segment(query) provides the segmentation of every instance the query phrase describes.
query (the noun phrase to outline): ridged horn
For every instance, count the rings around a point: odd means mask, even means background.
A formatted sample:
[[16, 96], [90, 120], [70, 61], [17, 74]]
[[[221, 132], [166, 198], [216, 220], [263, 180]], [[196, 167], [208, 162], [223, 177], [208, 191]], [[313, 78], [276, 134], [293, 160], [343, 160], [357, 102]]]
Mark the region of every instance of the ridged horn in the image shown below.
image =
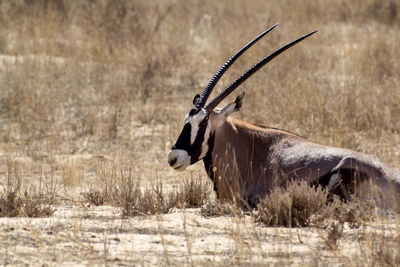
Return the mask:
[[253, 66], [246, 72], [243, 74], [235, 81], [227, 87], [220, 93], [206, 106], [206, 110], [209, 112], [211, 111], [224, 99], [239, 86], [256, 72], [273, 59], [284, 51], [317, 32], [318, 30], [312, 32], [302, 36], [280, 48], [263, 59]]
[[279, 24], [277, 23], [259, 35], [243, 47], [233, 56], [227, 61], [225, 63], [217, 72], [210, 81], [207, 86], [203, 91], [196, 105], [197, 108], [200, 108], [204, 106], [207, 100], [213, 89], [219, 80], [225, 72], [243, 53], [254, 44], [273, 29]]

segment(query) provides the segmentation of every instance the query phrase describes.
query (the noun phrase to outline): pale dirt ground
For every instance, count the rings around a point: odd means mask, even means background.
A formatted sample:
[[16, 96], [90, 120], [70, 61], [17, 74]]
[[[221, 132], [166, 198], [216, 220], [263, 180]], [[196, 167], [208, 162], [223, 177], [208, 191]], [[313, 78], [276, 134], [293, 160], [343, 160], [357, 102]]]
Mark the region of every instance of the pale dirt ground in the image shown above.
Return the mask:
[[353, 264], [363, 265], [368, 264], [361, 253], [369, 253], [362, 249], [366, 235], [371, 232], [392, 235], [396, 233], [395, 225], [392, 221], [381, 224], [375, 223], [363, 229], [350, 229], [346, 227], [336, 249], [329, 248], [326, 242], [327, 230], [312, 228], [291, 229], [287, 228], [269, 228], [258, 225], [248, 216], [234, 217], [225, 216], [209, 218], [201, 216], [200, 209], [176, 210], [168, 214], [157, 216], [122, 218], [120, 209], [108, 206], [92, 207], [69, 205], [57, 206], [57, 211], [50, 218], [0, 218], [1, 237], [0, 248], [0, 260], [2, 264], [16, 266], [82, 266], [93, 265], [126, 266], [175, 265], [179, 266], [196, 265], [267, 265], [272, 264], [298, 266], [306, 265], [323, 266], [335, 266]]
[[[72, 155], [58, 155], [44, 152], [39, 156], [28, 157], [12, 151], [3, 151], [0, 155], [1, 165], [0, 170], [1, 177], [0, 186], [5, 187], [9, 165], [17, 166], [22, 174], [28, 172], [40, 177], [54, 177], [56, 194], [60, 199], [53, 215], [47, 218], [0, 218], [0, 264], [15, 266], [93, 266], [172, 265], [180, 266], [197, 265], [213, 266], [230, 265], [270, 265], [313, 266], [370, 265], [371, 253], [377, 250], [371, 249], [377, 239], [365, 237], [379, 233], [383, 235], [396, 236], [400, 224], [392, 220], [370, 224], [366, 227], [351, 230], [347, 225], [336, 249], [331, 247], [327, 243], [328, 230], [316, 228], [270, 228], [258, 224], [248, 215], [237, 217], [223, 216], [208, 218], [201, 215], [200, 209], [174, 210], [168, 214], [153, 216], [123, 218], [121, 208], [106, 206], [90, 206], [82, 200], [81, 193], [98, 184], [114, 170], [130, 166], [141, 181], [141, 186], [146, 187], [153, 185], [157, 179], [162, 181], [167, 190], [173, 189], [181, 182], [191, 176], [207, 179], [201, 162], [190, 167], [184, 172], [176, 172], [167, 167], [166, 162], [162, 162], [163, 152], [168, 150], [170, 143], [149, 142], [147, 146], [144, 141], [147, 137], [156, 140], [163, 132], [171, 130], [166, 126], [159, 126], [151, 129], [146, 126], [137, 126], [134, 135], [140, 137], [150, 156], [140, 158], [139, 164], [127, 156], [127, 152], [123, 148], [112, 155], [83, 153]], [[27, 183], [36, 184], [37, 178], [35, 182], [23, 181]], [[115, 163], [120, 167], [111, 166]], [[151, 181], [145, 178], [152, 177]]]
[[[396, 236], [400, 224], [390, 220], [382, 223], [373, 223], [366, 227], [351, 230], [347, 225], [336, 249], [329, 246], [327, 240], [329, 230], [316, 228], [270, 228], [258, 224], [248, 215], [237, 217], [222, 216], [209, 218], [202, 216], [199, 209], [175, 210], [168, 214], [153, 216], [123, 218], [121, 208], [106, 206], [90, 206], [82, 201], [81, 193], [100, 183], [117, 169], [132, 168], [136, 179], [140, 180], [143, 187], [151, 186], [158, 180], [162, 181], [165, 189], [172, 190], [184, 180], [191, 176], [207, 179], [202, 162], [190, 167], [184, 172], [176, 172], [170, 169], [163, 160], [171, 144], [157, 139], [164, 132], [170, 131], [170, 126], [161, 125], [153, 128], [145, 125], [137, 125], [132, 132], [135, 138], [140, 138], [148, 157], [142, 152], [140, 159], [132, 156], [124, 148], [109, 154], [90, 154], [84, 149], [81, 153], [73, 155], [54, 154], [44, 151], [30, 157], [15, 151], [1, 151], [0, 156], [0, 186], [5, 187], [10, 166], [17, 166], [21, 173], [33, 173], [33, 179], [23, 178], [26, 184], [37, 184], [38, 180], [55, 187], [56, 194], [60, 199], [53, 215], [47, 218], [0, 218], [0, 264], [15, 266], [129, 266], [174, 265], [178, 266], [199, 265], [210, 266], [233, 265], [237, 266], [264, 265], [318, 266], [371, 265], [370, 259], [376, 239], [367, 239], [369, 234], [383, 233], [385, 235]], [[54, 183], [42, 180], [47, 177], [55, 179]]]
[[[73, 145], [63, 143], [58, 147], [52, 147], [51, 140], [39, 141], [27, 148], [19, 143], [0, 143], [0, 189], [6, 185], [7, 176], [15, 166], [27, 185], [42, 182], [50, 187], [60, 199], [53, 215], [47, 218], [0, 218], [0, 264], [16, 266], [94, 266], [207, 265], [242, 265], [343, 266], [357, 266], [373, 265], [371, 253], [377, 253], [376, 242], [398, 235], [400, 223], [394, 219], [371, 223], [365, 227], [350, 229], [347, 225], [336, 249], [327, 245], [328, 230], [316, 228], [270, 228], [259, 225], [248, 215], [237, 217], [224, 216], [208, 218], [202, 216], [199, 209], [175, 210], [166, 215], [123, 218], [120, 208], [106, 206], [94, 207], [82, 202], [81, 193], [100, 183], [114, 171], [129, 167], [145, 187], [154, 184], [156, 180], [162, 180], [165, 188], [172, 188], [190, 176], [207, 179], [201, 162], [182, 173], [173, 172], [166, 164], [166, 154], [182, 125], [182, 120], [189, 105], [180, 102], [186, 95], [179, 95], [183, 90], [170, 93], [178, 95], [176, 102], [170, 103], [157, 112], [158, 105], [149, 105], [141, 108], [145, 123], [126, 119], [127, 124], [118, 127], [118, 134], [131, 143], [128, 150], [125, 143], [120, 143], [116, 151], [102, 143], [95, 146], [86, 138], [77, 139]], [[326, 94], [332, 93], [329, 89], [338, 88], [344, 92], [355, 89], [350, 82], [362, 76], [359, 69], [351, 70], [361, 64], [356, 60], [353, 66], [350, 59], [357, 59], [357, 53], [369, 51], [376, 46], [376, 40], [370, 36], [378, 32], [385, 32], [385, 36], [395, 43], [398, 38], [398, 29], [385, 25], [364, 23], [360, 26], [345, 23], [311, 24], [307, 27], [318, 28], [321, 42], [312, 47], [311, 40], [306, 46], [307, 60], [321, 62], [321, 68], [312, 75], [330, 83]], [[272, 125], [310, 136], [313, 141], [332, 144], [339, 146], [351, 144], [359, 150], [375, 154], [399, 170], [400, 134], [396, 132], [373, 136], [366, 131], [325, 136], [307, 131], [307, 127], [314, 128], [311, 122], [305, 126], [295, 120], [281, 121]], [[73, 72], [75, 67], [82, 63], [88, 70], [103, 63], [97, 62], [74, 62], [64, 57], [39, 55], [28, 52], [25, 56], [0, 54], [0, 71], [12, 70], [15, 64], [24, 71], [23, 65], [35, 61], [37, 66], [57, 66]], [[265, 106], [253, 116], [258, 109], [251, 104], [268, 102], [250, 102], [252, 94], [263, 90], [262, 83], [271, 76], [258, 76], [263, 82], [256, 86], [247, 85], [249, 93], [242, 114], [244, 118], [254, 121], [260, 117], [265, 125], [271, 125], [271, 115]], [[202, 67], [193, 67], [201, 84], [205, 84], [216, 67], [217, 61], [204, 58]], [[202, 53], [224, 50], [209, 44], [209, 32], [206, 27], [207, 36], [193, 43], [193, 50], [203, 58]], [[171, 112], [172, 120], [166, 125], [158, 125], [152, 121], [153, 115]], [[25, 134], [18, 125], [2, 123], [16, 140]], [[167, 77], [162, 82], [170, 88], [176, 88], [186, 77]], [[292, 24], [286, 23], [278, 33], [290, 40], [292, 36], [287, 31]], [[85, 37], [78, 45], [98, 46], [97, 42], [91, 43]], [[130, 113], [135, 114], [135, 105], [123, 107]], [[330, 56], [327, 60], [310, 57], [316, 55]], [[188, 66], [183, 66], [177, 72], [187, 73]], [[199, 88], [188, 88], [191, 97]], [[132, 62], [144, 51], [139, 51], [137, 55], [130, 55]], [[278, 112], [283, 112], [282, 104], [276, 103]], [[287, 57], [282, 66], [288, 66], [291, 59]], [[324, 85], [316, 82], [312, 84], [316, 89]], [[76, 154], [62, 154], [58, 151], [72, 151]], [[398, 248], [385, 242], [384, 248]], [[332, 64], [332, 75], [329, 70], [326, 63]], [[64, 131], [61, 135], [76, 136]], [[244, 40], [234, 41], [236, 47]], [[120, 76], [124, 77], [126, 70], [121, 70]], [[177, 121], [173, 112], [180, 113]], [[312, 116], [312, 111], [306, 111], [307, 116]], [[271, 96], [262, 94], [263, 99]], [[75, 151], [67, 146], [75, 146]], [[384, 49], [394, 47], [386, 45]], [[105, 106], [105, 113], [110, 112]], [[51, 128], [47, 134], [51, 136]]]

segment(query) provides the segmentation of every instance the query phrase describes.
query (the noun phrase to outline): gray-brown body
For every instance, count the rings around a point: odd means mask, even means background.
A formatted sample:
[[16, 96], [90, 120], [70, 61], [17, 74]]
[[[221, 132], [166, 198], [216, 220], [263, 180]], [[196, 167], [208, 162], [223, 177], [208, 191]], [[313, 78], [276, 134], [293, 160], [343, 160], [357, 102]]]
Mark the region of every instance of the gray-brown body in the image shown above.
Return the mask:
[[[246, 200], [250, 203], [256, 203], [268, 193], [274, 185], [284, 185], [287, 181], [296, 180], [306, 180], [314, 184], [329, 185], [329, 189], [345, 197], [353, 193], [356, 187], [360, 189], [370, 187], [371, 183], [378, 185], [382, 190], [389, 190], [393, 188], [400, 189], [400, 173], [373, 156], [345, 149], [321, 145], [312, 142], [297, 135], [281, 130], [261, 127], [229, 117], [213, 133], [213, 147], [205, 161], [210, 177], [214, 180], [216, 192], [221, 199], [230, 199], [234, 196]], [[340, 178], [332, 183], [331, 179], [334, 173], [340, 173]]]

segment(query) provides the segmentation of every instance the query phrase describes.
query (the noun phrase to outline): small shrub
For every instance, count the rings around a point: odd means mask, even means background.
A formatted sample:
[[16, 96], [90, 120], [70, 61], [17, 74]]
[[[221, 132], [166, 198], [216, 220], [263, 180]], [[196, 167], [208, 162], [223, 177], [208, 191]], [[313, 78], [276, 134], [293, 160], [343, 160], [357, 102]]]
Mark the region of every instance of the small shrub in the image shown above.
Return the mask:
[[185, 181], [180, 187], [180, 191], [171, 191], [165, 192], [161, 182], [158, 182], [153, 188], [144, 190], [143, 192], [137, 187], [133, 190], [129, 190], [125, 192], [120, 203], [123, 208], [123, 214], [128, 216], [156, 214], [163, 213], [168, 213], [173, 208], [196, 208], [201, 206], [205, 203], [209, 201], [211, 190], [210, 186], [202, 181], [192, 178], [188, 181]]
[[150, 189], [145, 189], [143, 192], [138, 186], [133, 190], [129, 190], [123, 194], [120, 203], [123, 208], [123, 215], [127, 216], [150, 215], [164, 213], [168, 213], [171, 209], [177, 205], [177, 198], [174, 192], [164, 193], [162, 183], [158, 182], [154, 187]]
[[289, 227], [294, 226], [305, 226], [309, 225], [311, 216], [316, 213], [322, 211], [326, 206], [328, 194], [327, 192], [319, 187], [312, 187], [306, 182], [293, 182], [288, 185], [286, 189], [277, 186], [267, 197], [260, 202], [255, 216], [258, 221], [268, 226], [285, 226]]
[[5, 186], [0, 189], [0, 217], [40, 217], [49, 216], [53, 214], [55, 210], [53, 209], [51, 205], [56, 203], [54, 194], [44, 190], [43, 188], [32, 186], [27, 186], [22, 178], [20, 166], [7, 158], [7, 182]]
[[96, 189], [92, 187], [88, 192], [82, 192], [81, 194], [83, 197], [85, 202], [87, 202], [96, 206], [100, 206], [104, 204], [106, 201], [106, 197], [101, 190]]
[[350, 228], [357, 228], [366, 223], [376, 218], [379, 213], [385, 212], [378, 208], [374, 200], [364, 200], [352, 195], [349, 201], [342, 201], [338, 196], [329, 194], [328, 192], [320, 187], [310, 186], [306, 181], [301, 182], [293, 182], [288, 185], [286, 189], [279, 187], [275, 188], [266, 198], [259, 203], [258, 208], [255, 214], [256, 220], [268, 226], [284, 226], [288, 227], [299, 226], [313, 226], [325, 228], [331, 226], [331, 219], [342, 225], [347, 222]]
[[209, 184], [205, 182], [199, 177], [199, 180], [192, 177], [190, 179], [185, 181], [181, 187], [180, 191], [177, 196], [178, 200], [180, 204], [187, 208], [195, 208], [200, 207], [205, 204], [209, 202], [212, 190]]
[[92, 188], [88, 191], [81, 193], [84, 201], [97, 206], [107, 204], [119, 206], [123, 208], [123, 215], [127, 216], [150, 215], [163, 213], [167, 213], [173, 208], [196, 208], [203, 205], [209, 201], [212, 190], [209, 184], [200, 179], [191, 178], [185, 181], [180, 185], [178, 190], [169, 190], [167, 191], [163, 189], [163, 184], [159, 181], [152, 188], [142, 189], [139, 182], [135, 182], [130, 172], [115, 179], [119, 181], [111, 186], [105, 182], [101, 188]]
[[364, 224], [373, 220], [382, 210], [379, 209], [374, 201], [370, 200], [371, 201], [361, 200], [356, 197], [352, 197], [349, 201], [345, 202], [337, 201], [336, 202], [333, 208], [333, 212], [331, 212], [330, 217], [336, 220], [341, 223], [347, 222], [350, 228], [357, 228]]
[[53, 201], [40, 195], [32, 195], [27, 192], [20, 194], [17, 192], [6, 191], [0, 194], [0, 217], [15, 217], [19, 216], [24, 217], [40, 217], [49, 216], [53, 214], [55, 210], [51, 206], [52, 202]]

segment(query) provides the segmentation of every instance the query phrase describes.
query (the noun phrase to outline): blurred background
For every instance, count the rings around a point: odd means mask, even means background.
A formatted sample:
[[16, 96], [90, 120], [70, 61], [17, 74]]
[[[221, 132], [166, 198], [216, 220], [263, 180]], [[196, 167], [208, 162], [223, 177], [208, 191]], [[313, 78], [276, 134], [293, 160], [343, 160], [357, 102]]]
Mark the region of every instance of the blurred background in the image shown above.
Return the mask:
[[179, 175], [168, 169], [166, 155], [182, 127], [183, 118], [191, 106], [193, 95], [201, 92], [213, 75], [228, 58], [255, 36], [278, 21], [279, 26], [245, 54], [224, 76], [214, 93], [221, 90], [259, 60], [281, 46], [308, 32], [318, 29], [318, 33], [276, 58], [240, 87], [227, 101], [231, 101], [243, 89], [247, 93], [240, 117], [253, 122], [292, 131], [319, 143], [349, 148], [376, 155], [395, 167], [400, 168], [400, 5], [397, 0], [267, 1], [256, 0], [242, 1], [173, 1], [84, 0], [78, 1], [52, 0], [0, 1], [0, 151], [1, 161], [0, 172], [3, 178], [17, 168], [23, 177], [42, 177], [48, 171], [63, 179], [64, 184], [79, 186], [86, 181], [92, 183], [101, 176], [98, 172], [99, 166], [105, 161], [115, 162], [102, 170], [117, 168], [117, 163], [135, 170], [137, 175], [147, 179], [162, 178], [176, 179]]

